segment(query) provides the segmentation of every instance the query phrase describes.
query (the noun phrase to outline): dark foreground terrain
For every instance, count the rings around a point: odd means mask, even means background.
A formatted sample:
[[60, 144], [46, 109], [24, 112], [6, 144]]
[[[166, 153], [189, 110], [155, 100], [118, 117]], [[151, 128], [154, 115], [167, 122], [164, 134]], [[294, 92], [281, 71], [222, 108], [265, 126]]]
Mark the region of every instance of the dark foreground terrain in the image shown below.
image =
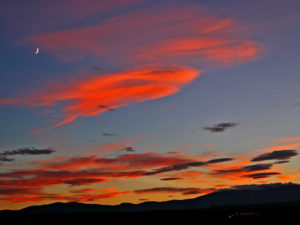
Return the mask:
[[14, 211], [4, 211], [0, 213], [0, 217], [1, 221], [6, 221], [10, 223], [18, 223], [41, 224], [49, 223], [54, 224], [58, 224], [65, 223], [70, 224], [74, 223], [85, 224], [149, 224], [153, 225], [160, 224], [182, 224], [186, 225], [193, 224], [254, 224], [299, 224], [300, 218], [300, 202], [294, 202], [296, 203], [269, 205], [257, 205], [241, 207], [226, 207], [210, 209], [188, 210], [164, 210], [156, 211], [134, 212], [102, 212], [80, 213], [41, 213]]
[[300, 184], [287, 183], [287, 184], [250, 185], [232, 189], [228, 189], [222, 190], [192, 199], [180, 200], [174, 200], [163, 202], [146, 202], [138, 204], [125, 203], [113, 206], [94, 204], [87, 204], [74, 202], [64, 203], [54, 203], [46, 205], [32, 206], [16, 211], [5, 210], [0, 212], [0, 223], [4, 221], [8, 224], [15, 223], [41, 224], [50, 223], [54, 225], [64, 223], [68, 224], [77, 223], [86, 225], [95, 224], [134, 224], [145, 225], [149, 224], [153, 225], [164, 224], [168, 225], [179, 224], [187, 225], [202, 224], [237, 224], [241, 225], [248, 224], [258, 225], [273, 224], [300, 224]]

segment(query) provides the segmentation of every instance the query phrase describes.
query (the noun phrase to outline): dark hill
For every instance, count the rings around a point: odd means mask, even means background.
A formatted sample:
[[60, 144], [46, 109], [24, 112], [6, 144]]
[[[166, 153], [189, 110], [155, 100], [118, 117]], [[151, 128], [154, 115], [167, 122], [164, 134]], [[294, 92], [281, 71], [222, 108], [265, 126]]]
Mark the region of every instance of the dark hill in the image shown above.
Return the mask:
[[91, 223], [104, 224], [141, 224], [145, 225], [172, 224], [233, 224], [243, 225], [250, 224], [262, 225], [271, 224], [292, 224], [292, 221], [300, 221], [300, 185], [290, 183], [286, 184], [250, 185], [221, 190], [207, 195], [192, 199], [184, 200], [176, 200], [164, 202], [148, 202], [137, 204], [124, 203], [116, 206], [111, 206], [92, 204], [86, 204], [73, 202], [65, 203], [55, 203], [47, 205], [35, 206], [28, 207], [21, 210], [15, 211], [6, 210], [0, 211], [0, 217], [1, 221], [8, 221], [11, 223], [22, 223], [27, 222], [31, 224], [52, 223], [60, 224], [65, 223], [70, 224], [74, 223], [85, 224]]
[[231, 189], [225, 189], [209, 194], [192, 199], [182, 200], [175, 200], [163, 202], [146, 202], [139, 204], [124, 203], [116, 206], [112, 206], [93, 204], [86, 204], [73, 202], [67, 203], [55, 203], [47, 205], [35, 206], [28, 207], [21, 210], [18, 212], [27, 213], [73, 213], [104, 212], [137, 212], [146, 211], [169, 210], [189, 210], [206, 209], [230, 206], [237, 206], [258, 205], [265, 204], [286, 203], [300, 201], [300, 185], [291, 183], [283, 184], [277, 184], [257, 185], [237, 186]]

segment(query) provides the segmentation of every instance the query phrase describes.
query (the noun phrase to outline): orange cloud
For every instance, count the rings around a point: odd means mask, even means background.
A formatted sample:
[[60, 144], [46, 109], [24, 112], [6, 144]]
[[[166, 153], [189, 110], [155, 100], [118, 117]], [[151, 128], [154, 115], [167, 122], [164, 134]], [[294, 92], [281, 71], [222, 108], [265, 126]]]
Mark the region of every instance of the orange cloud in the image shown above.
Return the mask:
[[[42, 167], [38, 170], [48, 171], [49, 170], [53, 171], [60, 170], [71, 170], [93, 168], [100, 168], [107, 169], [104, 171], [113, 171], [120, 170], [137, 169], [152, 168], [177, 164], [187, 163], [195, 161], [194, 157], [190, 155], [186, 155], [178, 154], [174, 155], [166, 154], [155, 152], [146, 152], [148, 153], [125, 154], [120, 155], [113, 158], [111, 157], [98, 157], [95, 155], [75, 156], [71, 157], [60, 157], [54, 158], [50, 160], [46, 160], [34, 162], [35, 165]], [[15, 175], [23, 175], [18, 173]]]
[[75, 202], [73, 201], [80, 202], [84, 202], [93, 201], [97, 200], [102, 199], [112, 198], [122, 194], [126, 194], [130, 193], [129, 191], [126, 191], [122, 192], [114, 192], [99, 194], [90, 194], [82, 193], [77, 195], [71, 194], [54, 194], [44, 193], [42, 192], [38, 194], [31, 193], [26, 195], [21, 195], [23, 194], [17, 193], [13, 194], [6, 197], [5, 200], [8, 201], [15, 203], [28, 202], [38, 202], [47, 200], [56, 201], [60, 201]]
[[268, 152], [280, 150], [294, 149], [300, 146], [300, 143], [291, 143], [293, 144], [277, 145], [273, 146], [257, 150], [255, 151], [258, 152]]
[[300, 141], [300, 137], [281, 137], [283, 138], [278, 138], [271, 141], [277, 143], [288, 142], [298, 142]]
[[94, 75], [84, 80], [74, 80], [70, 81], [66, 84], [57, 84], [49, 86], [45, 91], [36, 92], [29, 97], [24, 99], [20, 99], [2, 100], [2, 103], [8, 103], [23, 104], [33, 106], [52, 106], [64, 101], [63, 113], [62, 114], [63, 120], [52, 126], [52, 128], [60, 126], [71, 122], [80, 117], [94, 116], [102, 113], [112, 108], [118, 108], [140, 102], [161, 98], [178, 92], [181, 88], [190, 83], [202, 72], [200, 71], [185, 67], [178, 67], [176, 68], [160, 68], [148, 69], [137, 71], [131, 71], [122, 73]]

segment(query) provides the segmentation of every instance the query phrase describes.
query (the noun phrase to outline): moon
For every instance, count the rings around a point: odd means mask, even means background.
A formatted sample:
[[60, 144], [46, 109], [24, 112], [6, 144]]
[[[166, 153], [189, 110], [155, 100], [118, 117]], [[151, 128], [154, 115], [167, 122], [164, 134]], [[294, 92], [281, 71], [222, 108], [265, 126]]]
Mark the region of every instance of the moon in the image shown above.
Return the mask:
[[39, 53], [39, 49], [40, 48], [36, 47], [36, 50], [34, 54], [37, 55]]

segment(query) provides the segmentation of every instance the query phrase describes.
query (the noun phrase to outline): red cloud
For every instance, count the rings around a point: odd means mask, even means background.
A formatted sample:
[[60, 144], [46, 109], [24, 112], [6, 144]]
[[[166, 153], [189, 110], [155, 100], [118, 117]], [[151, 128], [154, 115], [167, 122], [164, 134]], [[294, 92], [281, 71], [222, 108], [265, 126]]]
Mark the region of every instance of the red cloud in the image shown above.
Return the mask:
[[260, 49], [257, 43], [247, 40], [241, 34], [241, 28], [232, 18], [222, 18], [215, 16], [205, 8], [197, 4], [183, 6], [154, 4], [154, 6], [105, 20], [94, 26], [63, 30], [55, 32], [40, 34], [29, 38], [28, 42], [32, 44], [38, 44], [42, 49], [54, 52], [58, 56], [64, 60], [71, 60], [80, 58], [89, 55], [108, 58], [119, 58], [126, 61], [130, 60], [149, 63], [174, 63], [174, 59], [181, 59], [187, 57], [201, 57], [211, 61], [215, 61], [224, 63], [241, 62], [251, 60], [256, 57]]
[[[126, 154], [120, 155], [114, 158], [102, 157], [98, 157], [95, 155], [78, 156], [58, 158], [55, 159], [37, 162], [33, 163], [36, 165], [42, 166], [42, 170], [73, 170], [81, 168], [86, 168], [90, 167], [95, 168], [101, 168], [110, 171], [134, 169], [139, 169], [152, 168], [162, 166], [167, 166], [169, 165], [186, 163], [195, 161], [195, 157], [188, 155], [182, 155], [178, 154], [174, 155], [166, 154], [155, 152], [149, 152], [145, 153], [131, 154]], [[16, 173], [17, 177], [22, 174]]]
[[110, 108], [116, 108], [133, 104], [134, 103], [161, 98], [178, 92], [181, 88], [194, 80], [201, 72], [194, 69], [181, 67], [182, 68], [159, 68], [112, 74], [107, 74], [95, 75], [84, 80], [73, 80], [66, 84], [56, 84], [49, 87], [44, 91], [38, 92], [30, 97], [25, 99], [1, 100], [6, 103], [24, 104], [34, 106], [51, 106], [63, 101], [66, 103], [62, 113], [63, 120], [51, 127], [57, 127], [71, 122], [80, 116], [84, 117], [97, 115], [102, 113]]
[[115, 192], [100, 194], [81, 194], [77, 195], [63, 194], [51, 194], [40, 192], [42, 193], [36, 194], [32, 193], [25, 195], [21, 195], [17, 194], [6, 196], [4, 200], [16, 203], [25, 202], [38, 202], [46, 200], [58, 201], [81, 202], [93, 201], [97, 200], [102, 199], [112, 198], [122, 194], [127, 194], [131, 192], [126, 191], [124, 192]]
[[134, 178], [139, 177], [144, 175], [145, 171], [114, 172], [104, 172], [100, 169], [91, 169], [89, 170], [67, 171], [62, 170], [56, 171], [30, 170], [19, 173], [17, 176], [16, 173], [5, 173], [1, 174], [0, 187], [6, 189], [10, 188], [12, 189], [16, 189], [16, 187], [23, 189], [33, 188], [41, 188], [53, 185], [61, 184], [80, 185], [87, 185], [93, 183], [101, 183], [109, 181], [107, 178], [122, 178], [120, 177], [129, 178]]
[[[51, 194], [43, 192], [43, 188], [53, 186], [51, 185], [66, 184], [73, 186], [79, 186], [106, 182], [108, 181], [107, 177], [118, 178], [124, 177], [125, 178], [135, 178], [141, 176], [146, 172], [142, 171], [118, 172], [103, 172], [102, 170], [92, 170], [70, 171], [61, 170], [57, 171], [32, 170], [7, 173], [2, 173], [0, 179], [0, 196], [4, 196], [1, 200], [7, 200], [13, 202], [41, 201], [46, 200], [58, 200], [81, 201], [90, 201], [94, 200], [114, 197], [120, 194], [130, 193], [128, 192], [114, 192], [115, 189], [107, 189], [103, 190], [104, 194], [86, 194], [82, 192], [73, 193], [65, 195]], [[93, 191], [96, 189], [85, 189], [88, 191]]]

